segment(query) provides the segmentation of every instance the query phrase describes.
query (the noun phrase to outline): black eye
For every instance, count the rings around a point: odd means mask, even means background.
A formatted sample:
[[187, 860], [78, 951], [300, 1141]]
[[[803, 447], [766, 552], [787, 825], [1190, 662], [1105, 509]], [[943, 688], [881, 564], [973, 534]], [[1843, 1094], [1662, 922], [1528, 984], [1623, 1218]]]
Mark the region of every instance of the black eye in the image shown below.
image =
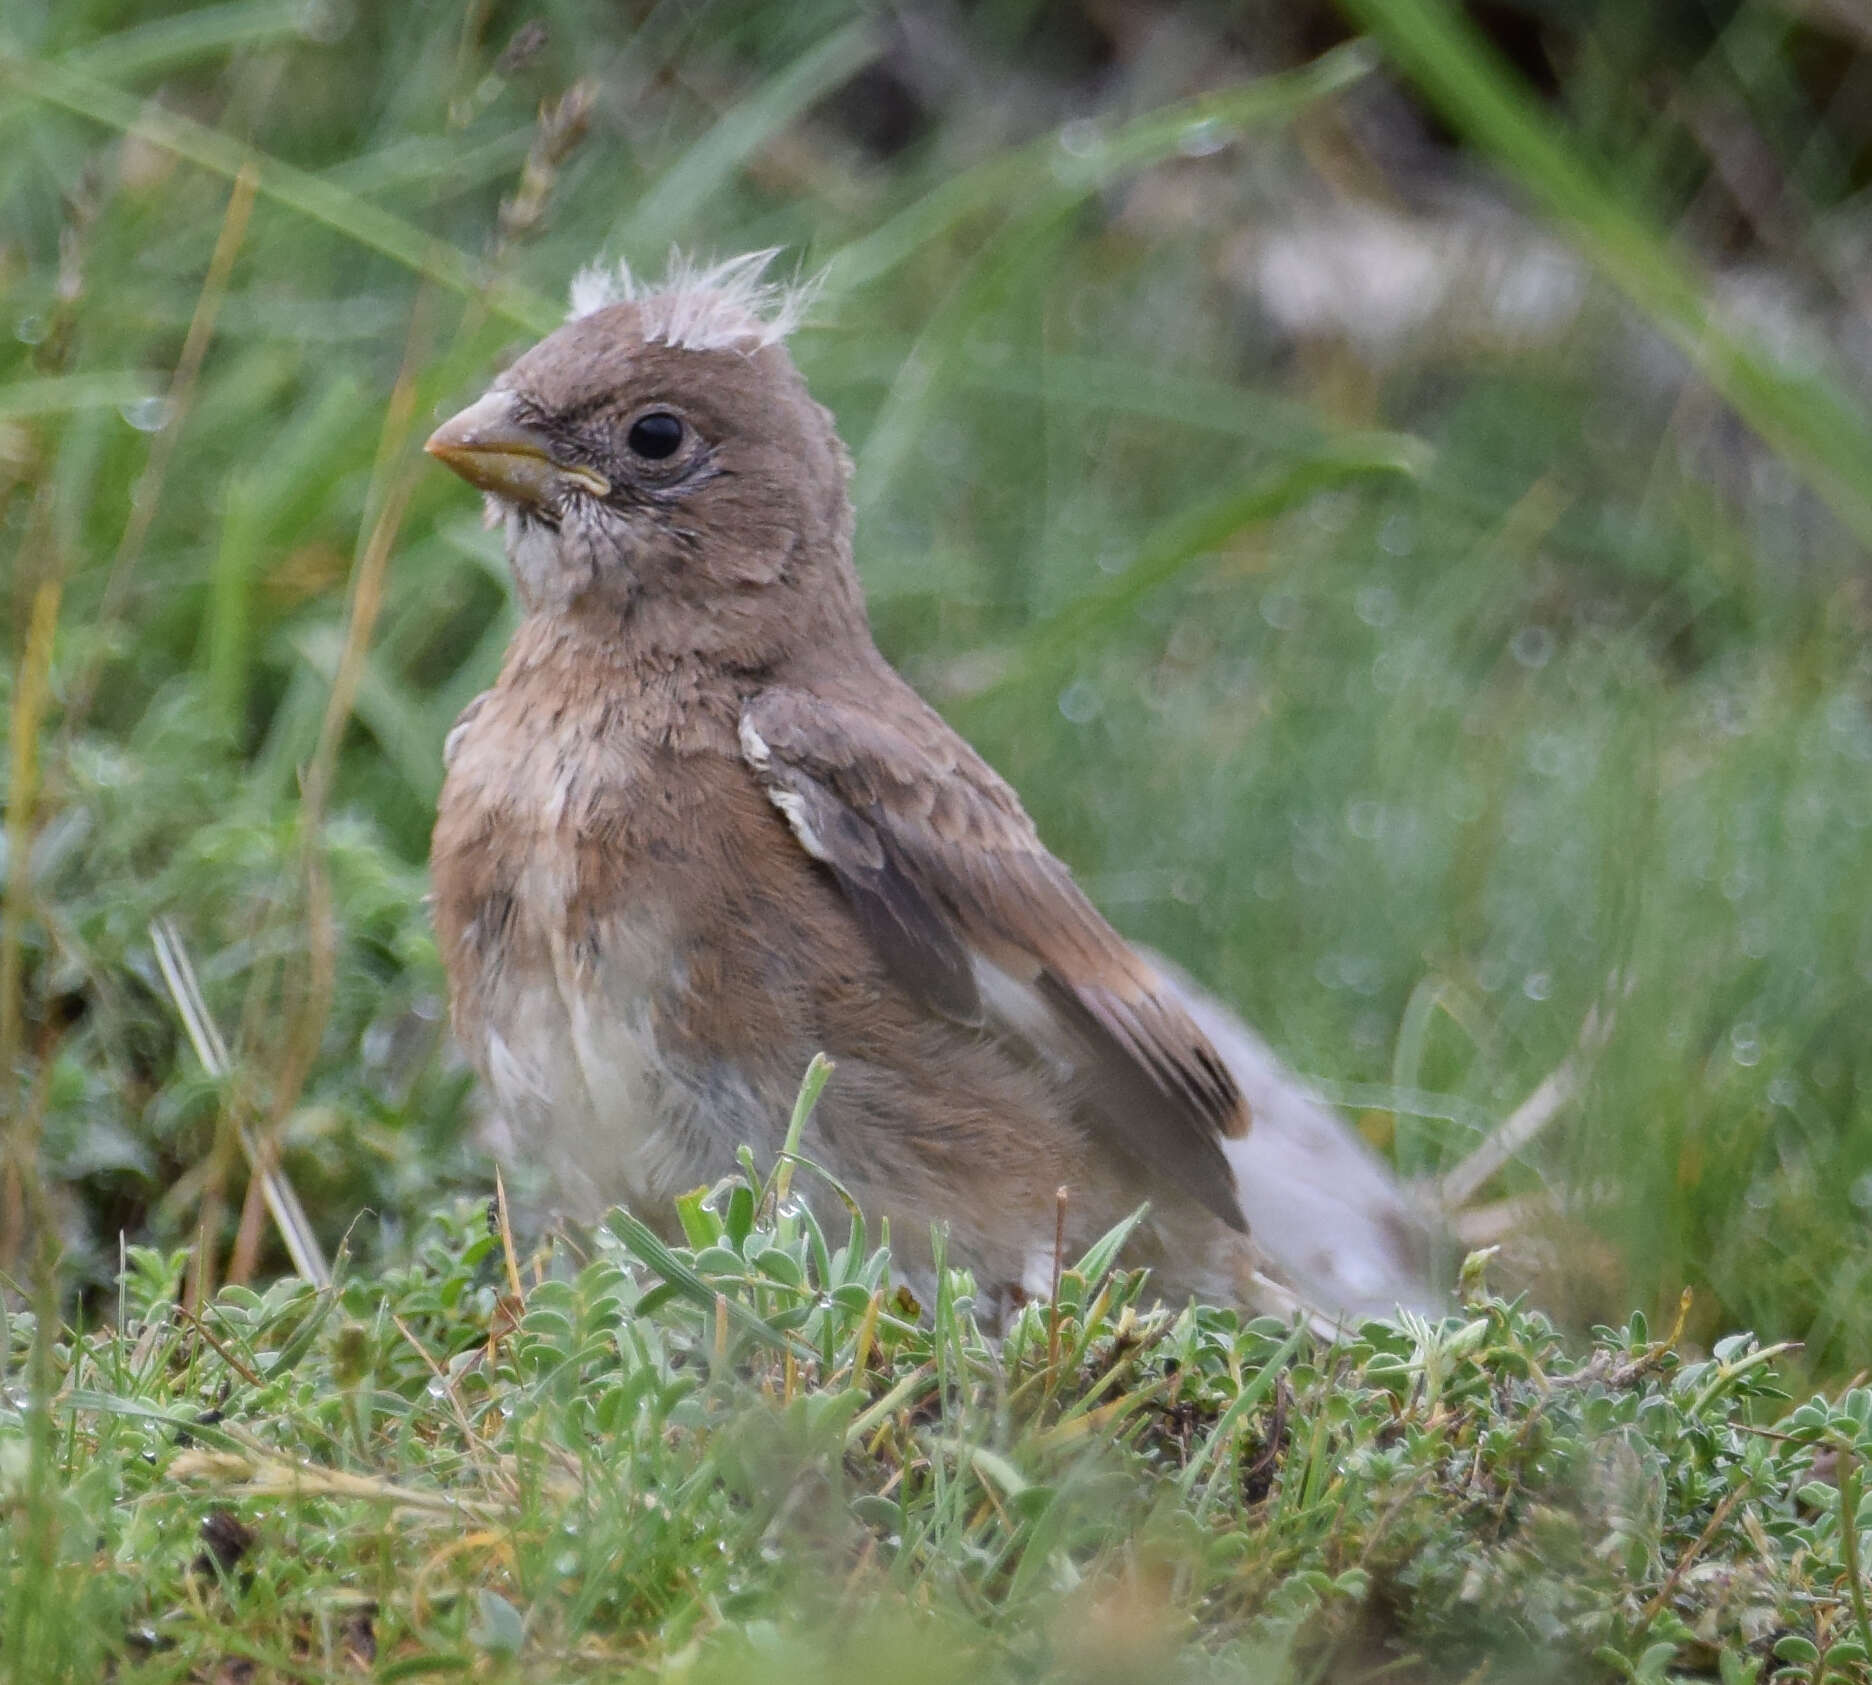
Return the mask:
[[628, 447], [634, 453], [649, 460], [663, 460], [674, 454], [682, 443], [685, 429], [680, 417], [665, 411], [654, 411], [639, 418], [632, 426], [627, 436]]

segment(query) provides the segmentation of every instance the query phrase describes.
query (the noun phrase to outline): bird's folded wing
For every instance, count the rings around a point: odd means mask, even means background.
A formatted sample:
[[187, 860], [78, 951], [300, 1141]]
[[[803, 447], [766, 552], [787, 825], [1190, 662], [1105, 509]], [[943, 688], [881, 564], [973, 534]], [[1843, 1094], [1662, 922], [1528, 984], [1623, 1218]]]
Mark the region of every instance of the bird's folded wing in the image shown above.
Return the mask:
[[1247, 1111], [1229, 1070], [1161, 975], [1114, 932], [1043, 845], [1011, 789], [906, 686], [883, 708], [836, 701], [802, 690], [775, 687], [749, 699], [740, 721], [743, 754], [804, 848], [833, 872], [873, 947], [901, 983], [939, 1013], [1021, 1038], [1073, 1067], [1090, 1099], [1095, 1120], [1116, 1144], [1165, 1175], [1235, 1228], [1244, 1226], [1222, 1140], [1246, 1132]]

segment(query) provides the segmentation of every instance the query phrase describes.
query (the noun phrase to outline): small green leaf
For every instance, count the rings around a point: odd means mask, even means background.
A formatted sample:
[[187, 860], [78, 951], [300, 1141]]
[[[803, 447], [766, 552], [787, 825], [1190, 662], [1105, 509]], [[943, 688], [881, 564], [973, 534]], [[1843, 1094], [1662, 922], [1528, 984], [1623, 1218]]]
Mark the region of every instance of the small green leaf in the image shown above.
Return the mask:
[[754, 1224], [755, 1202], [752, 1189], [743, 1182], [732, 1188], [724, 1221], [725, 1236], [728, 1242], [736, 1251], [742, 1250]]
[[706, 1204], [709, 1191], [705, 1187], [680, 1196], [675, 1201], [676, 1211], [688, 1245], [697, 1250], [719, 1241], [723, 1233], [722, 1219]]
[[517, 1656], [523, 1647], [525, 1636], [525, 1622], [520, 1612], [506, 1599], [490, 1589], [480, 1587], [476, 1593], [477, 1620], [470, 1633], [471, 1640], [483, 1651], [494, 1655]]

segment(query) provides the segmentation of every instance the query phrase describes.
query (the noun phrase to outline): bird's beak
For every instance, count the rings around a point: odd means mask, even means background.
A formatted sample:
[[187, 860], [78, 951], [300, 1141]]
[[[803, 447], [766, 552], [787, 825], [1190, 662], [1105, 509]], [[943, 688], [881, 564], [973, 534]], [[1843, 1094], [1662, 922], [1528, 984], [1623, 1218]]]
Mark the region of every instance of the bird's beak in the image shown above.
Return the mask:
[[609, 494], [610, 486], [603, 476], [588, 468], [555, 460], [545, 433], [517, 418], [513, 395], [499, 390], [486, 394], [444, 423], [427, 440], [425, 450], [477, 488], [521, 505], [539, 505], [554, 501], [556, 493], [570, 483], [599, 498]]

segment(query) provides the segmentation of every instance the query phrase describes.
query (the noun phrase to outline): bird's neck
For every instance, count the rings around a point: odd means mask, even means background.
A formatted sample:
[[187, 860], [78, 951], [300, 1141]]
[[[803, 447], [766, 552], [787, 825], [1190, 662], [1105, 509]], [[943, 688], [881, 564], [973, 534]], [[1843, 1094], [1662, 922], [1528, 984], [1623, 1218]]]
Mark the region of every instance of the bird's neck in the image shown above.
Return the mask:
[[501, 689], [549, 700], [577, 696], [622, 703], [653, 731], [665, 717], [674, 728], [688, 711], [724, 722], [731, 734], [743, 700], [767, 686], [804, 683], [803, 674], [856, 674], [885, 666], [864, 619], [839, 616], [819, 625], [787, 625], [766, 612], [744, 626], [731, 615], [669, 610], [620, 618], [617, 613], [537, 612], [526, 616], [510, 644], [500, 678]]
[[666, 684], [671, 674], [784, 678], [798, 666], [861, 666], [877, 659], [862, 593], [850, 564], [736, 590], [716, 587], [694, 597], [674, 592], [590, 591], [569, 602], [532, 605], [509, 652], [508, 669], [547, 666], [563, 671], [576, 669], [627, 687], [635, 683]]

